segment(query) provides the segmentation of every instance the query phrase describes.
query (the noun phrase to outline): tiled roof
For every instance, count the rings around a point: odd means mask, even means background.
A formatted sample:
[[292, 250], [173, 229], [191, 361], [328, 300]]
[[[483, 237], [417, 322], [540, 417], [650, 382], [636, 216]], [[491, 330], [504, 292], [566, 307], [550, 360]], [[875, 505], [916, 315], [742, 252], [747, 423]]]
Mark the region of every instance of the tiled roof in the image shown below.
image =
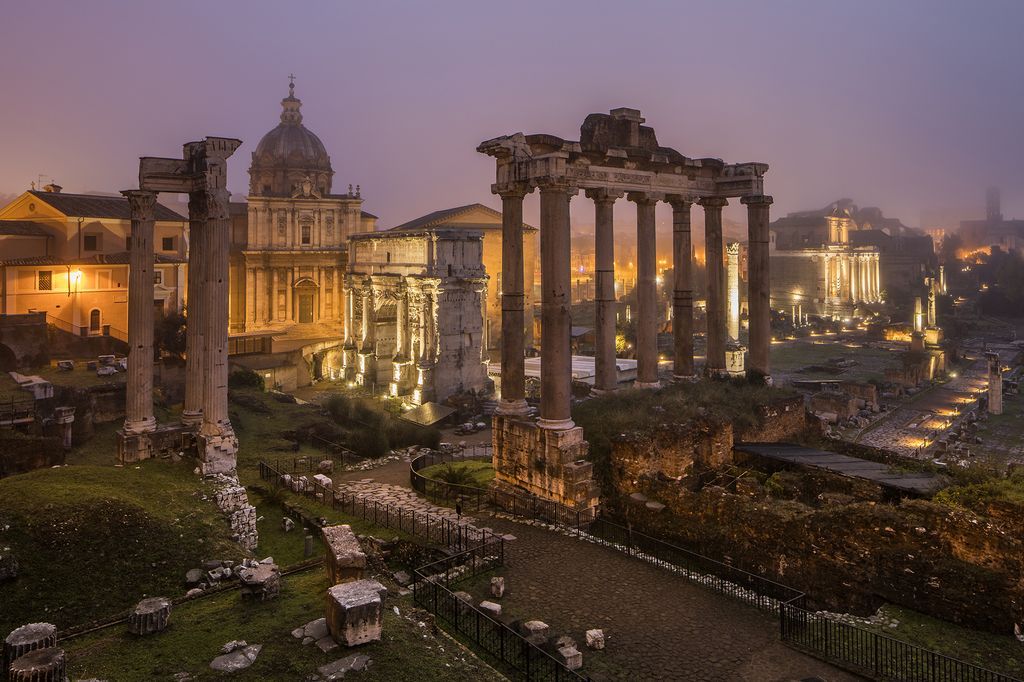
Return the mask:
[[[448, 224], [452, 219], [475, 210], [481, 210], [495, 217], [499, 225], [503, 215], [498, 211], [479, 203], [465, 205], [441, 210], [430, 213], [392, 228], [391, 230], [400, 231], [442, 226], [457, 228], [482, 229], [489, 229], [494, 226], [477, 223], [471, 224], [458, 223], [454, 224]], [[523, 223], [525, 229], [534, 230], [533, 226]]]
[[31, 221], [19, 220], [0, 220], [0, 235], [13, 236], [47, 237], [51, 234], [44, 228], [42, 224]]
[[[54, 256], [38, 256], [5, 260], [0, 261], [4, 265], [24, 266], [39, 265], [65, 266], [72, 265], [124, 265], [129, 264], [129, 253], [127, 251], [105, 254], [99, 254], [77, 258], [64, 259]], [[170, 264], [185, 263], [186, 260], [158, 253], [154, 255], [156, 264]]]
[[[48, 192], [33, 190], [30, 194], [70, 217], [121, 219], [130, 220], [130, 210], [127, 198], [120, 196], [112, 196], [69, 194], [61, 192]], [[169, 221], [180, 222], [187, 221], [187, 218], [158, 203], [155, 209], [155, 219], [159, 221]]]

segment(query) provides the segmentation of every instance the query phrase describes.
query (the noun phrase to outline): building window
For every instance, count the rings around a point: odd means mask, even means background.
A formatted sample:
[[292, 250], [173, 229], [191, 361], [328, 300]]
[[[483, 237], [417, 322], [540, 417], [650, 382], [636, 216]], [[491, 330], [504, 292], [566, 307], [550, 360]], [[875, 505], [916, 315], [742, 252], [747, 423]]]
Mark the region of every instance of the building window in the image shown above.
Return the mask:
[[162, 237], [162, 251], [175, 251], [175, 239], [172, 235], [172, 237]]
[[96, 251], [100, 250], [101, 240], [101, 235], [97, 234], [85, 234], [83, 241], [83, 249], [87, 251]]
[[130, 251], [132, 247], [132, 243], [131, 236], [130, 234], [125, 237], [126, 250]]
[[311, 244], [311, 225], [301, 225], [301, 242], [303, 245], [307, 245]]
[[41, 291], [48, 291], [52, 290], [52, 271], [38, 271], [37, 276], [37, 289]]
[[159, 285], [163, 285], [163, 272], [159, 270], [154, 270], [154, 284]]
[[92, 333], [99, 333], [101, 325], [101, 314], [99, 309], [94, 309], [90, 311], [89, 326], [89, 331]]

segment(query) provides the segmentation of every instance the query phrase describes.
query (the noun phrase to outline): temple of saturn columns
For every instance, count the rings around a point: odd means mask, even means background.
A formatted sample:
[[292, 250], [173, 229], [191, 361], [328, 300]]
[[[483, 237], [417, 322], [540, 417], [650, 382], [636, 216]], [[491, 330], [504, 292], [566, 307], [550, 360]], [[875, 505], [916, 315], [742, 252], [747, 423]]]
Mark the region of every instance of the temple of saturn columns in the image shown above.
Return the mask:
[[[238, 139], [209, 137], [184, 145], [182, 159], [145, 157], [140, 160], [139, 189], [123, 191], [130, 204], [132, 230], [130, 243], [128, 368], [125, 423], [119, 434], [119, 456], [123, 464], [153, 457], [154, 452], [170, 447], [197, 453], [203, 475], [234, 472], [238, 443], [228, 416], [228, 277], [230, 237], [229, 194], [226, 188], [227, 160], [242, 142]], [[157, 425], [153, 409], [154, 320], [153, 291], [154, 248], [153, 243], [154, 209], [159, 191], [189, 194], [188, 320], [186, 342], [186, 377], [184, 407], [180, 424]]]
[[[501, 400], [493, 422], [494, 460], [497, 480], [576, 508], [596, 506], [598, 497], [582, 431], [571, 419], [570, 292], [570, 200], [582, 190], [594, 202], [596, 223], [596, 391], [616, 391], [613, 211], [616, 200], [624, 197], [637, 206], [637, 388], [658, 388], [655, 210], [658, 201], [667, 202], [673, 209], [673, 255], [674, 379], [694, 379], [690, 210], [695, 202], [704, 209], [707, 274], [707, 356], [705, 376], [726, 376], [727, 324], [726, 274], [721, 209], [738, 196], [748, 211], [749, 348], [748, 377], [761, 381], [769, 380], [770, 311], [769, 306], [768, 232], [770, 197], [763, 194], [763, 176], [769, 167], [763, 163], [727, 164], [716, 158], [692, 159], [658, 144], [653, 128], [645, 126], [639, 110], [619, 107], [608, 114], [590, 114], [581, 125], [579, 142], [547, 134], [511, 134], [485, 141], [476, 150], [496, 159], [496, 180], [491, 189], [503, 202]], [[539, 188], [542, 292], [540, 416], [536, 422], [527, 418], [523, 337], [524, 318], [523, 197]]]

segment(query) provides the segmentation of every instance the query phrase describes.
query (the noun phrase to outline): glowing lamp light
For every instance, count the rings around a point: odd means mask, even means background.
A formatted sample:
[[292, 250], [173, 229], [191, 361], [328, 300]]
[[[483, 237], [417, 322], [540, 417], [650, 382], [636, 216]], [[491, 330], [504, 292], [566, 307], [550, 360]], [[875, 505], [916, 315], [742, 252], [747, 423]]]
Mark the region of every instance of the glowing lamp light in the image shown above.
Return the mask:
[[71, 271], [69, 275], [71, 284], [77, 287], [81, 281], [82, 275], [82, 270], [75, 270]]

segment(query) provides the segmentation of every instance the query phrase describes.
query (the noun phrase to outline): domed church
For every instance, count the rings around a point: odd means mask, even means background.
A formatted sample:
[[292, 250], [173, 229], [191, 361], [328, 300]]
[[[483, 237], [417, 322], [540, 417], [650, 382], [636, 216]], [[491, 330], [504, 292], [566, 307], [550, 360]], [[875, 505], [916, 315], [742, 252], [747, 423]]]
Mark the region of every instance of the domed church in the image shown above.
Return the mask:
[[308, 384], [311, 379], [336, 375], [341, 366], [339, 352], [345, 313], [343, 288], [349, 235], [376, 230], [376, 216], [363, 211], [360, 188], [349, 184], [345, 193], [333, 193], [334, 168], [323, 142], [303, 123], [302, 106], [291, 80], [287, 97], [281, 101], [280, 123], [261, 138], [252, 154], [248, 202], [232, 202], [232, 243], [230, 297], [230, 347], [232, 361], [260, 372], [269, 387], [277, 385], [287, 388]]

